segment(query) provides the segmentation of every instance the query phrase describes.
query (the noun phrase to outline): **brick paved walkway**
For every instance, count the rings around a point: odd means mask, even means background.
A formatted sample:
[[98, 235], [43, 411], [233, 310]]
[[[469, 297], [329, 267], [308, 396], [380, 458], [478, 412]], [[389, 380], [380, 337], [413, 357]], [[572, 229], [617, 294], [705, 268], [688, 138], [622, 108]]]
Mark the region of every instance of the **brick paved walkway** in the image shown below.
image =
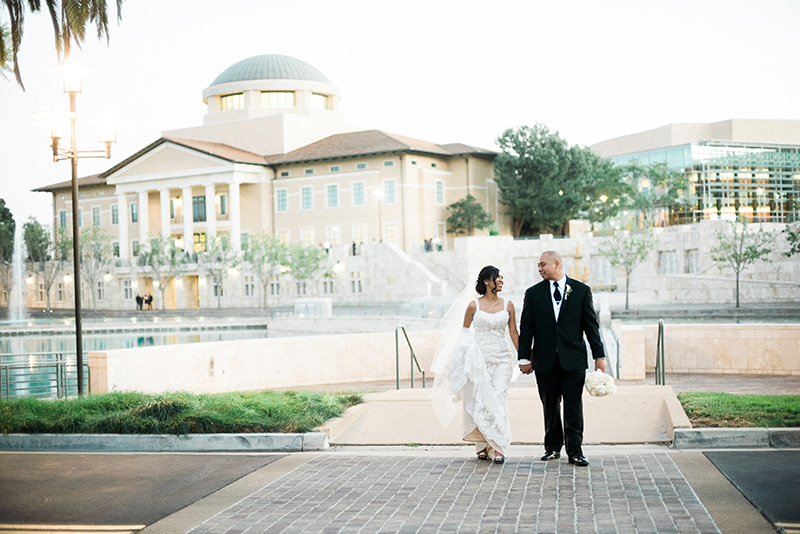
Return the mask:
[[503, 466], [461, 457], [359, 456], [327, 454], [313, 459], [191, 530], [192, 534], [233, 534], [246, 532], [287, 533], [517, 533], [719, 533], [718, 528], [669, 455], [661, 452], [631, 454], [607, 454], [592, 456], [590, 468], [575, 468], [564, 460], [546, 463], [530, 456], [511, 458]]

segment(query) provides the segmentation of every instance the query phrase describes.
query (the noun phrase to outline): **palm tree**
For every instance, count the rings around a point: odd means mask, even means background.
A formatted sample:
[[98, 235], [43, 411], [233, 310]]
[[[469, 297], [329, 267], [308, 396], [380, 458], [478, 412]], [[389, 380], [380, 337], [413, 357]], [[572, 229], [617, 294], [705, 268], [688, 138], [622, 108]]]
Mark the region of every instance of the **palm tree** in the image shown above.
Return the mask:
[[[26, 11], [35, 12], [40, 11], [44, 5], [49, 13], [53, 26], [56, 50], [59, 60], [63, 57], [68, 57], [73, 43], [79, 46], [84, 42], [87, 25], [94, 22], [97, 26], [97, 37], [109, 39], [107, 0], [43, 0], [3, 0], [9, 20], [9, 26], [0, 18], [0, 70], [12, 70], [19, 85], [25, 90], [18, 63], [18, 54], [23, 34]], [[124, 0], [116, 0], [118, 23], [121, 19], [121, 7]]]

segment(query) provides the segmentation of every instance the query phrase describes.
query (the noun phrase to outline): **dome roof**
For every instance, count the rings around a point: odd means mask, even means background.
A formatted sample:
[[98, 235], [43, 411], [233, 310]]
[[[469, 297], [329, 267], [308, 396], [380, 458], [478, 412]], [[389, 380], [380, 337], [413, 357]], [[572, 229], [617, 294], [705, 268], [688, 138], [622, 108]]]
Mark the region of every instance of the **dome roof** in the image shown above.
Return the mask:
[[267, 54], [250, 57], [236, 63], [225, 70], [213, 81], [211, 85], [250, 80], [277, 79], [305, 80], [329, 83], [331, 82], [318, 70], [304, 61], [288, 56], [282, 55]]

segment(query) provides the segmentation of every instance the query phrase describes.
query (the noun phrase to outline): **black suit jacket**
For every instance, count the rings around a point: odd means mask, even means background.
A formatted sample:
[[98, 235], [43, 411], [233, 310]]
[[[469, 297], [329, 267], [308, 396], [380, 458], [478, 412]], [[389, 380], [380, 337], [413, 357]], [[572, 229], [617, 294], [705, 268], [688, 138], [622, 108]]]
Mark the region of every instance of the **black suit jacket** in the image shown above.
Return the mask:
[[532, 361], [534, 371], [549, 372], [553, 367], [558, 353], [559, 363], [565, 371], [574, 371], [588, 368], [586, 346], [584, 342], [585, 333], [594, 359], [605, 357], [597, 316], [594, 308], [591, 291], [588, 285], [567, 277], [566, 284], [572, 289], [562, 302], [558, 322], [556, 322], [550, 290], [550, 281], [545, 280], [529, 288], [525, 293], [523, 309], [521, 314], [518, 358]]

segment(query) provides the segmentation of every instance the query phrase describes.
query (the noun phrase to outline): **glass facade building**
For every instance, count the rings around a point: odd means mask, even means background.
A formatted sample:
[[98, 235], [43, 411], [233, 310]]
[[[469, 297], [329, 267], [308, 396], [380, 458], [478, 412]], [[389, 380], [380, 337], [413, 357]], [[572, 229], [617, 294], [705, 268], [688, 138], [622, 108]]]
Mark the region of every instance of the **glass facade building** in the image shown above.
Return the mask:
[[[670, 170], [684, 172], [689, 184], [685, 206], [662, 215], [662, 224], [687, 224], [706, 219], [734, 219], [740, 216], [752, 221], [785, 223], [800, 220], [800, 145], [726, 140], [707, 140], [609, 157], [616, 164], [623, 165], [636, 160], [643, 165], [665, 162]], [[650, 184], [639, 184], [641, 190]]]

